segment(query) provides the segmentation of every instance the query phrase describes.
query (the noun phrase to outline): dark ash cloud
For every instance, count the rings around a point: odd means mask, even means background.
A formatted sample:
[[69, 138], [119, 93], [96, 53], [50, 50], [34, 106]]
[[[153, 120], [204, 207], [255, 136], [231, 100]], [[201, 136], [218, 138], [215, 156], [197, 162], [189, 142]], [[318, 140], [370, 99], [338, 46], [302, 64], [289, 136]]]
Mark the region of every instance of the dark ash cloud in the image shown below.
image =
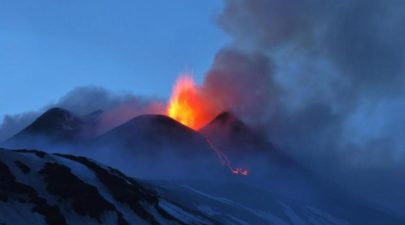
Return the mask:
[[[230, 109], [247, 121], [266, 130], [272, 143], [318, 173], [358, 195], [396, 211], [405, 207], [405, 162], [404, 158], [405, 110], [405, 70], [404, 66], [405, 50], [405, 2], [400, 0], [385, 1], [375, 0], [343, 0], [339, 1], [325, 0], [226, 0], [224, 12], [218, 18], [219, 25], [233, 38], [233, 42], [219, 52], [204, 81], [203, 89], [225, 109]], [[104, 119], [107, 129], [141, 113], [160, 112], [162, 108], [159, 101], [128, 95], [117, 95], [100, 88], [87, 87], [77, 89], [69, 93], [58, 102], [36, 112], [6, 117], [0, 127], [0, 139], [12, 135], [49, 107], [61, 106], [81, 115], [100, 109], [106, 111]]]
[[405, 197], [402, 191], [405, 185], [401, 180], [405, 180], [404, 140], [405, 76], [405, 45], [403, 41], [405, 34], [405, 2], [398, 0], [386, 2], [377, 0], [343, 1], [297, 0], [290, 1], [272, 0], [226, 0], [224, 12], [218, 17], [218, 23], [233, 39], [232, 44], [220, 51], [206, 77], [204, 86], [211, 87], [222, 102], [248, 121], [266, 129], [272, 142], [320, 174], [373, 201], [386, 206], [393, 210], [404, 207]]

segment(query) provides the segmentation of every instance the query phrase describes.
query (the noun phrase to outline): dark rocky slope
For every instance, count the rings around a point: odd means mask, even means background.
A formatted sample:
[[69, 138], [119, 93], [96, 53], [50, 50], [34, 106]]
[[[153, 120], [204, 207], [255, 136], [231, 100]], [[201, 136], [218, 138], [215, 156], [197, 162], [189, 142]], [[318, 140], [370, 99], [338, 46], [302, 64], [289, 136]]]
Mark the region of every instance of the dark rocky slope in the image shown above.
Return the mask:
[[120, 225], [137, 224], [217, 224], [198, 212], [192, 212], [160, 197], [157, 192], [138, 181], [125, 175], [117, 170], [99, 164], [86, 158], [59, 154], [48, 154], [43, 152], [31, 150], [22, 150], [14, 151], [1, 149], [0, 154], [0, 224], [14, 225], [25, 224], [47, 224], [51, 225], [78, 224], [116, 224]]

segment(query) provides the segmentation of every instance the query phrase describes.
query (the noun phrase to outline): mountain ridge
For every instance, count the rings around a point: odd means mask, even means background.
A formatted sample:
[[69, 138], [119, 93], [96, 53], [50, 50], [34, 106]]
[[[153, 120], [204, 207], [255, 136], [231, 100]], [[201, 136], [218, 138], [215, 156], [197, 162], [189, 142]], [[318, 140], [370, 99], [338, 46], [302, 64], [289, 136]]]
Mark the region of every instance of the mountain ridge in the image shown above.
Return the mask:
[[[183, 218], [171, 212], [168, 207], [174, 207], [189, 216], [192, 222], [200, 224], [214, 224], [209, 218], [197, 213], [190, 212], [163, 199], [160, 199], [156, 191], [147, 187], [140, 182], [123, 174], [119, 171], [102, 165], [83, 157], [61, 154], [49, 154], [41, 151], [21, 150], [15, 151], [0, 149], [0, 173], [2, 180], [0, 187], [0, 223], [11, 224], [46, 224], [53, 225], [76, 224], [117, 224], [121, 225], [138, 224], [184, 224], [188, 222]], [[15, 221], [16, 216], [22, 214], [31, 215]], [[9, 208], [9, 215], [3, 215], [5, 206]]]
[[258, 225], [279, 224], [309, 224], [352, 225], [358, 224], [381, 225], [396, 225], [403, 224], [404, 220], [378, 210], [372, 209], [361, 204], [351, 202], [347, 202], [347, 198], [336, 196], [334, 204], [328, 202], [326, 206], [315, 198], [308, 202], [302, 202], [290, 197], [284, 197], [273, 192], [274, 187], [268, 190], [245, 183], [232, 182], [186, 181], [144, 181], [130, 177], [118, 170], [104, 165], [85, 157], [66, 154], [51, 154], [36, 150], [12, 150], [0, 149], [0, 224], [13, 225], [63, 225], [67, 224], [84, 225], [101, 225], [116, 224], [120, 225], [159, 224], [174, 224], [217, 225], [226, 224], [239, 225], [254, 224]]

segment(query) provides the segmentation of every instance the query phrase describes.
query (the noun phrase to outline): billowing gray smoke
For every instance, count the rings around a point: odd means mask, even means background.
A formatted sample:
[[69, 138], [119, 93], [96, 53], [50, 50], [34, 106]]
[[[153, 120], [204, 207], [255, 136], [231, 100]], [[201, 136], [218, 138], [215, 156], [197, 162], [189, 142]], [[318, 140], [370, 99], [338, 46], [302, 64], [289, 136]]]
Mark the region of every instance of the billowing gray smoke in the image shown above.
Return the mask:
[[[353, 192], [397, 211], [405, 208], [405, 162], [404, 158], [405, 110], [405, 43], [405, 1], [399, 0], [384, 1], [378, 0], [288, 0], [226, 0], [224, 12], [219, 16], [219, 25], [233, 38], [233, 42], [218, 53], [212, 67], [207, 73], [202, 89], [225, 109], [230, 109], [247, 121], [266, 130], [271, 141], [277, 148], [288, 153], [304, 164], [325, 177]], [[100, 88], [87, 87], [75, 89], [57, 102], [38, 111], [14, 116], [6, 116], [0, 126], [0, 141], [9, 137], [30, 123], [41, 113], [50, 107], [59, 106], [81, 115], [97, 109], [105, 110], [100, 132], [117, 125], [139, 114], [162, 112], [163, 108], [159, 101], [128, 95], [117, 95]]]
[[23, 129], [28, 125], [34, 121], [39, 115], [39, 112], [31, 111], [33, 112], [27, 112], [19, 114], [11, 115], [5, 115], [0, 124], [0, 143]]
[[264, 124], [273, 143], [324, 176], [354, 192], [396, 210], [405, 206], [405, 162], [404, 158], [405, 110], [405, 43], [405, 2], [400, 0], [386, 1], [372, 0], [344, 1], [294, 0], [290, 1], [276, 0], [226, 0], [224, 10], [219, 19], [220, 26], [234, 38], [232, 44], [219, 52], [211, 69], [206, 76], [204, 88], [220, 99], [225, 107], [231, 108], [246, 120], [257, 125]]
[[99, 133], [103, 132], [123, 123], [132, 118], [139, 115], [153, 113], [151, 114], [164, 112], [164, 106], [161, 100], [153, 99], [149, 99], [129, 94], [118, 94], [112, 93], [100, 87], [95, 87], [87, 86], [85, 87], [78, 87], [71, 91], [61, 98], [54, 104], [50, 104], [38, 110], [15, 115], [8, 115], [4, 117], [2, 123], [0, 123], [0, 142], [5, 140], [20, 131], [31, 123], [40, 115], [47, 110], [54, 107], [60, 107], [68, 110], [78, 115], [82, 115], [83, 116], [96, 110], [102, 110], [101, 120], [97, 128]]

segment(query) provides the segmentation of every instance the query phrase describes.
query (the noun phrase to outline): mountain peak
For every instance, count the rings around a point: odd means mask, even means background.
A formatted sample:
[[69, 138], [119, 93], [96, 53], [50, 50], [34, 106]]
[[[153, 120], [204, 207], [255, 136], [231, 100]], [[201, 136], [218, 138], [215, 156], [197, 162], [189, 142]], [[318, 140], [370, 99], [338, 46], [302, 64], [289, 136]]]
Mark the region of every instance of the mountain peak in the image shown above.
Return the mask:
[[42, 130], [45, 126], [49, 129], [62, 128], [60, 129], [71, 130], [78, 129], [81, 125], [83, 123], [80, 118], [75, 115], [71, 112], [62, 108], [51, 108], [34, 121], [28, 128], [29, 129], [40, 129]]
[[118, 141], [110, 141], [113, 140], [120, 140], [118, 142], [124, 144], [126, 148], [134, 148], [137, 146], [142, 145], [147, 146], [147, 149], [152, 150], [156, 150], [162, 148], [171, 148], [187, 150], [190, 152], [194, 151], [200, 148], [207, 148], [208, 146], [203, 136], [196, 132], [190, 128], [185, 126], [168, 116], [156, 114], [149, 114], [147, 115], [140, 115], [117, 127], [109, 131], [98, 138], [99, 140], [108, 143], [110, 142], [115, 143]]
[[46, 146], [51, 143], [65, 143], [74, 141], [79, 139], [80, 134], [81, 134], [84, 122], [79, 117], [75, 115], [71, 112], [62, 108], [51, 108], [44, 113], [39, 117], [32, 123], [14, 136], [1, 144], [13, 148], [24, 147], [28, 147], [33, 148]]
[[145, 129], [150, 131], [151, 130], [161, 131], [174, 132], [187, 133], [191, 133], [192, 129], [167, 116], [166, 115], [156, 114], [144, 114], [146, 115], [141, 115], [134, 118], [127, 122], [125, 126], [141, 126]]
[[[201, 134], [164, 115], [154, 115], [144, 115], [138, 116], [98, 137], [90, 148], [106, 151], [113, 149], [114, 153], [123, 156], [106, 159], [106, 162], [110, 163], [119, 168], [124, 170], [128, 167], [125, 162], [131, 158], [132, 165], [136, 165], [137, 170], [131, 170], [135, 175], [142, 176], [146, 174], [150, 177], [161, 179], [163, 178], [162, 171], [165, 171], [164, 177], [177, 178], [191, 177], [200, 174], [206, 174], [208, 168], [219, 173], [225, 172], [223, 165], [218, 162], [218, 157], [215, 151]], [[156, 165], [156, 159], [159, 159], [159, 165]]]
[[83, 122], [80, 118], [69, 111], [61, 108], [51, 108], [39, 117], [30, 125], [24, 130], [36, 134], [42, 133], [47, 134], [51, 134], [57, 132], [64, 131], [62, 130], [69, 131], [80, 130], [81, 126], [82, 126]]
[[241, 122], [234, 114], [228, 111], [225, 111], [221, 113], [214, 118], [211, 122], [211, 123], [216, 121], [221, 123], [224, 124], [232, 121], [236, 121]]
[[238, 136], [242, 136], [245, 138], [254, 135], [254, 132], [242, 121], [232, 113], [227, 111], [221, 113], [217, 116], [209, 123], [207, 125], [200, 129], [200, 132], [208, 137], [211, 136], [220, 136], [224, 135], [229, 136], [229, 135], [233, 136], [237, 135]]
[[269, 148], [267, 141], [263, 138], [255, 131], [248, 126], [241, 120], [236, 116], [232, 113], [226, 111], [221, 113], [210, 122], [206, 126], [198, 131], [208, 138], [214, 143], [225, 151], [232, 155], [232, 153], [238, 153], [249, 154], [249, 152], [256, 151], [260, 149]]
[[54, 107], [49, 109], [42, 115], [62, 115], [71, 114], [71, 112], [63, 108], [58, 107]]

